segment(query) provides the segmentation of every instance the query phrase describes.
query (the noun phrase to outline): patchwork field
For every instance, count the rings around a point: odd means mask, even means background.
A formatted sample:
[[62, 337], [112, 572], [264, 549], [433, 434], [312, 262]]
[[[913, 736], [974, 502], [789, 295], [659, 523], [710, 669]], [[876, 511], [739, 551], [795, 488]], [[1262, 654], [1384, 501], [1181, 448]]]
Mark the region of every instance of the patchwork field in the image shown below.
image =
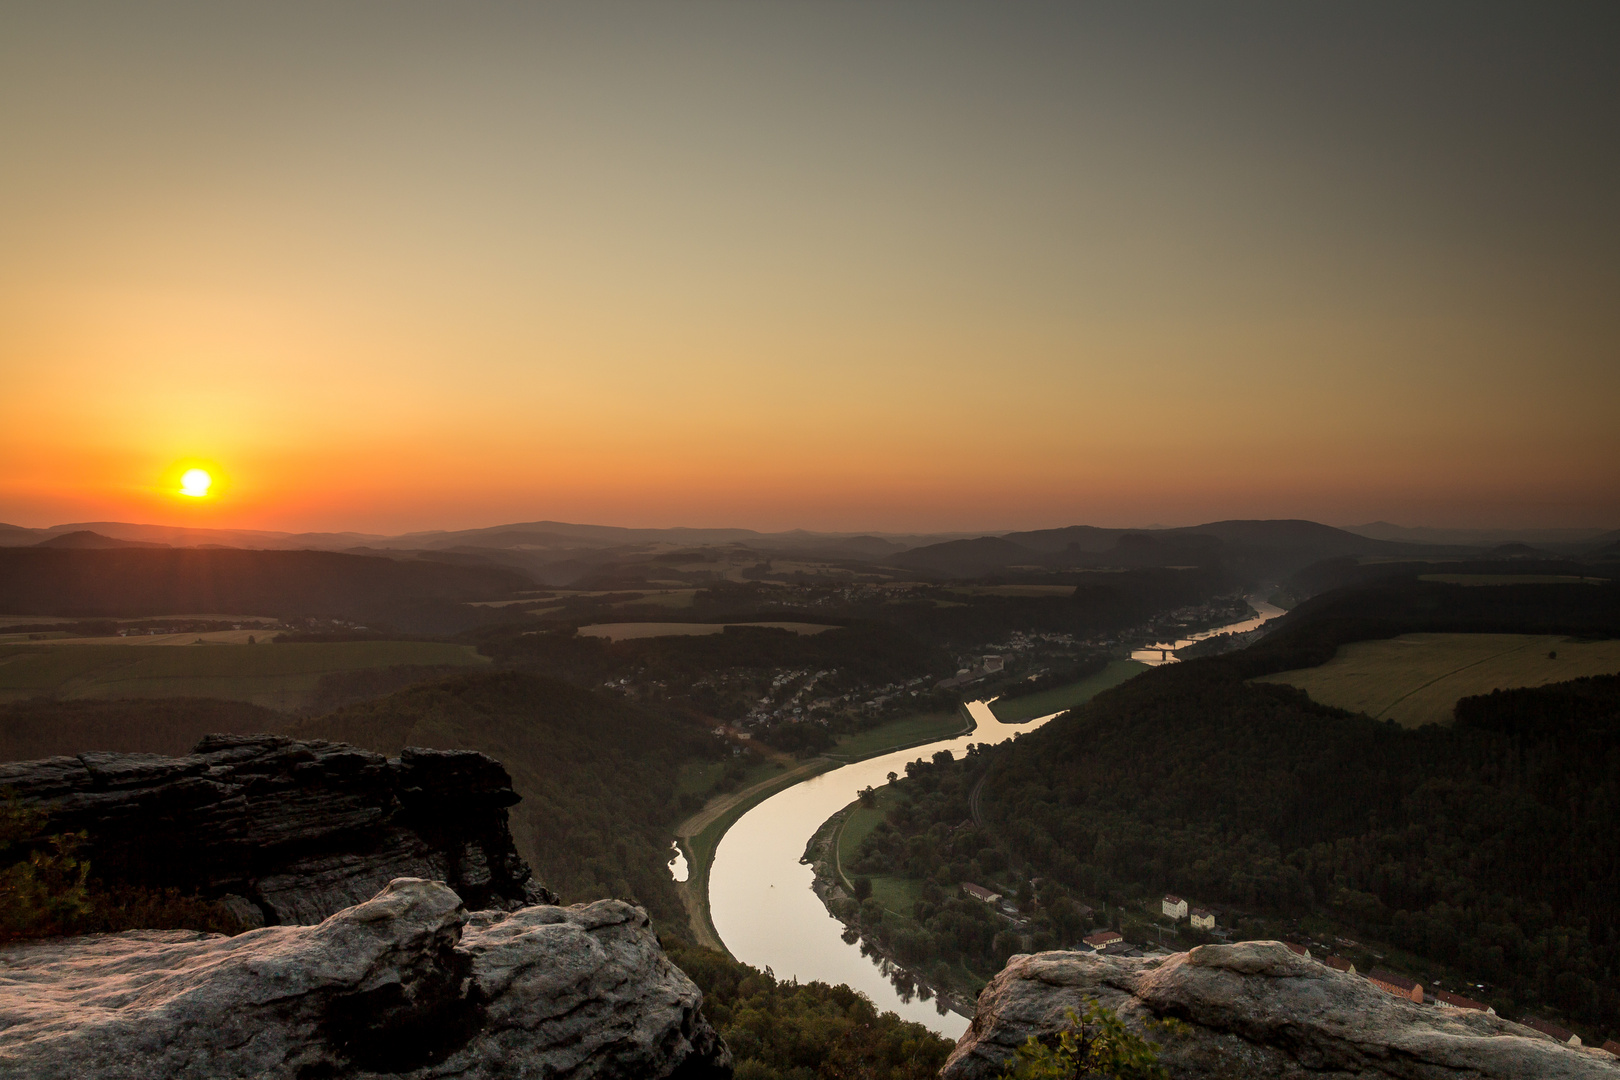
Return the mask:
[[1004, 723], [1021, 723], [1058, 712], [1077, 707], [1104, 690], [1109, 689], [1147, 670], [1148, 666], [1135, 661], [1123, 661], [1115, 660], [1101, 672], [1082, 680], [1023, 697], [1003, 701], [999, 699], [991, 703], [990, 708], [994, 716]]
[[1433, 574], [1421, 575], [1419, 580], [1468, 586], [1497, 586], [1527, 584], [1605, 584], [1608, 578], [1586, 576], [1529, 574], [1507, 575], [1459, 574]]
[[801, 634], [815, 634], [838, 628], [830, 625], [795, 622], [780, 622], [769, 621], [723, 624], [668, 622], [608, 623], [583, 626], [577, 630], [581, 636], [602, 637], [615, 641], [664, 636], [696, 636], [722, 633], [726, 626], [741, 626], [782, 629]]
[[0, 635], [0, 644], [34, 642], [55, 645], [164, 646], [185, 646], [197, 644], [232, 644], [239, 645], [270, 642], [283, 632], [252, 627], [241, 629], [179, 633], [144, 633], [119, 636], [78, 637], [62, 632]]
[[432, 642], [399, 642], [377, 641], [250, 645], [224, 644], [137, 648], [126, 639], [118, 644], [41, 644], [0, 646], [0, 701], [15, 701], [38, 697], [111, 699], [116, 698], [205, 697], [244, 701], [278, 709], [293, 709], [305, 703], [324, 674], [406, 666], [482, 666], [490, 662], [469, 646]]
[[1330, 661], [1318, 667], [1273, 674], [1257, 681], [1284, 683], [1304, 689], [1315, 701], [1414, 727], [1430, 723], [1450, 723], [1454, 704], [1461, 698], [1503, 689], [1538, 686], [1588, 676], [1620, 672], [1620, 640], [1578, 641], [1554, 635], [1473, 634], [1412, 634], [1386, 640], [1359, 642], [1341, 647]]
[[1049, 596], [1066, 597], [1073, 595], [1075, 591], [1075, 585], [1031, 584], [1002, 584], [1000, 585], [979, 585], [953, 586], [948, 591], [962, 595], [1017, 597], [1045, 597]]

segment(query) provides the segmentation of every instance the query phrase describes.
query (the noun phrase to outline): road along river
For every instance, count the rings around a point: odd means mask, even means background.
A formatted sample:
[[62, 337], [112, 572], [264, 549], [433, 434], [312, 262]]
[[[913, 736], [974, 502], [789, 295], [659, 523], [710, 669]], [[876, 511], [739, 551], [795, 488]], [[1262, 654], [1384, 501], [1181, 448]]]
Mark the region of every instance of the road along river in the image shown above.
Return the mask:
[[[888, 773], [904, 774], [906, 764], [946, 749], [959, 758], [972, 743], [997, 744], [1044, 725], [1058, 713], [1019, 724], [1003, 724], [994, 717], [985, 701], [974, 701], [966, 706], [977, 725], [973, 733], [850, 764], [811, 778], [778, 793], [747, 812], [725, 833], [716, 850], [709, 878], [709, 903], [713, 926], [735, 958], [760, 968], [770, 967], [777, 978], [847, 984], [869, 996], [880, 1010], [892, 1010], [951, 1039], [959, 1038], [970, 1022], [933, 1002], [902, 994], [876, 962], [862, 955], [858, 944], [845, 943], [842, 924], [830, 915], [812, 889], [813, 869], [800, 861], [810, 837], [830, 817], [856, 799], [861, 788], [886, 784]], [[1250, 620], [1209, 633], [1253, 629], [1259, 621]], [[1267, 607], [1256, 603], [1264, 622]]]

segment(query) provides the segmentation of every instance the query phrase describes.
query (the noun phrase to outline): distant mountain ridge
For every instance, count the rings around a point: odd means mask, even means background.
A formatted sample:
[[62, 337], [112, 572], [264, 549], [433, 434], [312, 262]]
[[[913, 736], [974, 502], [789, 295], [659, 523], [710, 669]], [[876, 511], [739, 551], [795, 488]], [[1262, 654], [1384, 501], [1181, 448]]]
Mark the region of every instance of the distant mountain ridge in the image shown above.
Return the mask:
[[771, 533], [739, 528], [633, 528], [540, 520], [473, 529], [414, 532], [390, 536], [352, 532], [291, 533], [96, 522], [30, 529], [0, 524], [0, 551], [22, 547], [69, 549], [164, 547], [179, 550], [226, 548], [268, 552], [319, 551], [517, 572], [534, 584], [556, 587], [627, 589], [704, 583], [715, 578], [698, 570], [684, 575], [658, 569], [677, 553], [706, 553], [695, 562], [721, 560], [758, 578], [777, 560], [808, 565], [809, 572], [851, 575], [900, 573], [940, 579], [1155, 567], [1218, 567], [1248, 581], [1277, 581], [1324, 559], [1474, 559], [1491, 553], [1611, 559], [1620, 553], [1620, 532], [1408, 529], [1380, 522], [1351, 531], [1301, 519], [1217, 521], [1190, 527], [1127, 529], [1081, 525], [1000, 533], [883, 534], [814, 532], [802, 529]]

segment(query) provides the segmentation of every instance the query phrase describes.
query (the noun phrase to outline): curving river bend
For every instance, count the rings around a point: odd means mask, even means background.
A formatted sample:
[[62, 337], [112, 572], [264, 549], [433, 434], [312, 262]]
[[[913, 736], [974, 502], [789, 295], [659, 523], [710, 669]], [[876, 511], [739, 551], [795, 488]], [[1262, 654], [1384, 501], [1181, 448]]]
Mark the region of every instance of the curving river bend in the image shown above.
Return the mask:
[[[761, 968], [770, 967], [778, 978], [847, 984], [869, 996], [879, 1009], [894, 1011], [951, 1039], [959, 1038], [970, 1022], [932, 1002], [902, 994], [879, 964], [861, 954], [859, 945], [843, 941], [844, 926], [830, 915], [812, 889], [813, 869], [799, 862], [809, 839], [828, 818], [856, 799], [861, 788], [885, 785], [888, 772], [904, 773], [907, 762], [930, 757], [942, 749], [960, 757], [972, 743], [997, 744], [1044, 725], [1058, 713], [1021, 724], [1003, 724], [994, 717], [985, 701], [974, 701], [966, 706], [978, 726], [969, 734], [862, 761], [810, 778], [771, 797], [742, 816], [726, 833], [717, 848], [709, 878], [711, 921], [735, 958]], [[1282, 611], [1251, 599], [1261, 616], [1199, 635], [1251, 630]]]

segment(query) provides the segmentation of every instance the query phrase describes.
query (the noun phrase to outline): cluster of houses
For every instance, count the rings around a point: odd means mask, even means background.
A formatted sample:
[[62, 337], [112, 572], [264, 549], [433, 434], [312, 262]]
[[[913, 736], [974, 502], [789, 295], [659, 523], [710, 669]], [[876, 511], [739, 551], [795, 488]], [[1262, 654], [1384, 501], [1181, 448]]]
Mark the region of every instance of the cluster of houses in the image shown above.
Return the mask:
[[1162, 913], [1174, 921], [1187, 918], [1194, 929], [1212, 932], [1216, 930], [1216, 918], [1214, 912], [1203, 908], [1190, 907], [1187, 901], [1174, 895], [1166, 895], [1163, 899], [1161, 906]]
[[[1424, 987], [1412, 979], [1378, 968], [1373, 968], [1364, 975], [1367, 981], [1386, 993], [1417, 1003], [1483, 1012], [1492, 1016], [1497, 1015], [1493, 1007], [1462, 995], [1437, 989], [1426, 997]], [[1556, 1024], [1534, 1019], [1516, 1021], [1571, 1047], [1580, 1047], [1583, 1043], [1578, 1035]], [[1353, 975], [1358, 974], [1354, 963], [1335, 955], [1328, 955], [1317, 961], [1333, 969]], [[1316, 960], [1308, 947], [1294, 943], [1286, 943], [1289, 949], [1307, 959]], [[1620, 1042], [1608, 1040], [1599, 1048], [1620, 1058]]]
[[[1477, 1011], [1493, 1016], [1497, 1013], [1491, 1005], [1449, 991], [1436, 989], [1426, 995], [1423, 985], [1407, 977], [1376, 967], [1362, 975], [1369, 983], [1389, 994], [1415, 1003]], [[1207, 910], [1190, 906], [1185, 899], [1167, 894], [1161, 904], [1162, 913], [1174, 920], [1189, 919], [1193, 928], [1214, 931], [1215, 915]], [[1083, 938], [1083, 943], [1095, 953], [1103, 955], [1122, 955], [1132, 950], [1120, 932], [1104, 929]], [[1337, 955], [1314, 956], [1308, 946], [1287, 942], [1287, 947], [1298, 955], [1349, 975], [1361, 975], [1352, 961]], [[1558, 1025], [1536, 1019], [1524, 1019], [1517, 1022], [1540, 1032], [1567, 1046], [1580, 1047], [1582, 1043], [1578, 1035]], [[1620, 1041], [1608, 1040], [1599, 1048], [1620, 1059]]]

